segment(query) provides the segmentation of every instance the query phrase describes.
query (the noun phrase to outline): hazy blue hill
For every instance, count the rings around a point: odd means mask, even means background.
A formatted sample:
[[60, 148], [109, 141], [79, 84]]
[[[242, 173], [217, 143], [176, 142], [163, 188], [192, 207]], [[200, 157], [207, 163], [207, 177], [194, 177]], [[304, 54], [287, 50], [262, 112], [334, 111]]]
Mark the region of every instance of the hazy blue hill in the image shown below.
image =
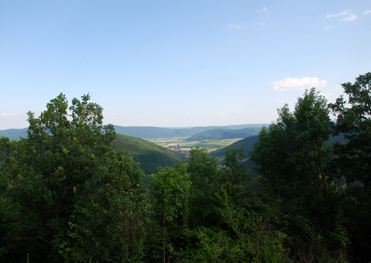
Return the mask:
[[228, 139], [241, 138], [245, 138], [249, 136], [258, 135], [261, 128], [245, 128], [243, 129], [230, 130], [224, 129], [214, 129], [205, 131], [192, 136], [186, 139], [188, 141], [192, 141], [211, 140], [219, 140]]
[[159, 166], [163, 167], [168, 166], [174, 167], [178, 164], [188, 161], [186, 157], [180, 154], [158, 145], [142, 139], [130, 136], [119, 134], [117, 134], [117, 138], [113, 141], [112, 145], [119, 148], [123, 149], [129, 153], [133, 157], [135, 161], [139, 162], [141, 167], [145, 174], [156, 173]]
[[188, 137], [198, 132], [199, 131], [195, 131], [191, 128], [178, 128], [180, 129], [172, 128], [150, 127], [134, 126], [130, 126], [126, 127], [120, 126], [115, 125], [114, 127], [116, 131], [116, 133], [131, 136], [148, 139], [159, 138], [182, 137]]
[[7, 137], [11, 140], [15, 139], [17, 140], [21, 137], [26, 138], [28, 136], [27, 133], [28, 128], [25, 128], [21, 129], [14, 129], [0, 130], [0, 137], [3, 136]]

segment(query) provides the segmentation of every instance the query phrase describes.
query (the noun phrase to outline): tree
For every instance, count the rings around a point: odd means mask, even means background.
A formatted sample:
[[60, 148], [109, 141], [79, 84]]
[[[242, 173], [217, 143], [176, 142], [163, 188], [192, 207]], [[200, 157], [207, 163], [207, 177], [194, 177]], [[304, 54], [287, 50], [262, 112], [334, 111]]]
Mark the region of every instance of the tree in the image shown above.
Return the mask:
[[[112, 125], [103, 126], [102, 106], [89, 102], [90, 95], [81, 96], [81, 101], [75, 98], [69, 108], [66, 96], [62, 93], [47, 104], [47, 108], [37, 119], [33, 113], [28, 112], [29, 122], [28, 137], [19, 142], [15, 152], [17, 169], [6, 164], [6, 174], [10, 174], [10, 180], [4, 194], [6, 198], [4, 205], [8, 212], [9, 225], [7, 238], [8, 244], [8, 256], [6, 260], [14, 262], [25, 262], [27, 257], [31, 260], [42, 262], [61, 262], [116, 261], [118, 253], [122, 261], [129, 257], [121, 257], [132, 244], [123, 242], [125, 238], [117, 234], [117, 230], [122, 229], [122, 224], [131, 224], [136, 216], [141, 217], [142, 208], [122, 209], [135, 203], [140, 207], [143, 201], [142, 194], [144, 188], [140, 181], [142, 174], [132, 159], [115, 152], [110, 145], [115, 137], [115, 132]], [[122, 221], [125, 214], [131, 211], [133, 219], [127, 217]], [[130, 233], [125, 233], [124, 236], [134, 234], [134, 230]], [[127, 200], [126, 206], [122, 204], [123, 200]], [[131, 229], [136, 229], [140, 226], [131, 226]], [[139, 219], [137, 224], [142, 224]], [[20, 173], [14, 173], [15, 169]]]
[[365, 190], [371, 191], [371, 72], [364, 75], [360, 75], [353, 84], [349, 82], [342, 84], [345, 93], [348, 97], [347, 101], [342, 95], [337, 99], [335, 103], [330, 105], [337, 118], [336, 130], [337, 134], [342, 133], [348, 141], [344, 144], [340, 143], [336, 145], [337, 163], [340, 172], [345, 176], [350, 184], [356, 180], [361, 182]]
[[263, 128], [259, 135], [259, 140], [255, 145], [251, 157], [257, 166], [257, 170], [262, 179], [265, 191], [269, 193], [271, 205], [279, 212], [281, 218], [287, 218], [280, 224], [293, 239], [292, 252], [298, 257], [302, 258], [321, 260], [340, 257], [344, 254], [348, 241], [347, 235], [344, 226], [345, 220], [342, 207], [342, 190], [334, 186], [333, 177], [328, 168], [332, 160], [331, 147], [325, 147], [325, 143], [329, 138], [333, 127], [333, 123], [329, 115], [330, 111], [326, 99], [313, 89], [304, 93], [304, 98], [299, 98], [293, 113], [286, 105], [278, 111], [279, 117], [276, 123], [272, 123], [268, 128]]
[[[259, 140], [254, 147], [251, 157], [258, 166], [259, 173], [281, 197], [281, 192], [300, 191], [301, 186], [313, 185], [318, 192], [326, 174], [326, 166], [330, 156], [330, 149], [324, 147], [324, 142], [328, 140], [330, 135], [333, 124], [329, 115], [329, 110], [326, 99], [313, 89], [306, 91], [303, 98], [299, 98], [294, 112], [290, 112], [287, 104], [278, 111], [279, 117], [276, 123], [272, 123], [268, 128], [263, 128], [259, 135]], [[290, 195], [282, 198], [292, 198]]]
[[162, 241], [163, 245], [162, 249], [163, 253], [163, 262], [166, 262], [166, 255], [167, 223], [172, 222], [176, 218], [182, 215], [187, 204], [191, 183], [185, 165], [179, 165], [177, 169], [173, 168], [166, 168], [164, 169], [160, 168], [157, 174], [150, 175], [151, 180], [150, 186], [154, 188], [152, 193], [156, 201], [156, 207], [159, 215], [161, 215], [162, 227]]
[[371, 228], [369, 223], [371, 219], [371, 118], [371, 73], [369, 72], [363, 75], [359, 75], [353, 84], [349, 82], [342, 84], [346, 98], [342, 94], [331, 107], [337, 119], [335, 130], [335, 134], [341, 134], [346, 138], [345, 142], [339, 142], [334, 145], [335, 158], [333, 168], [334, 173], [337, 177], [346, 179], [348, 185], [347, 192], [350, 196], [348, 201], [345, 206], [347, 215], [350, 219], [349, 228], [349, 235], [352, 243], [351, 256], [360, 262], [369, 262], [371, 259], [371, 241], [370, 236]]
[[188, 161], [187, 171], [190, 176], [190, 179], [192, 183], [191, 187], [190, 206], [190, 227], [193, 228], [200, 225], [207, 226], [214, 224], [216, 219], [214, 206], [215, 204], [215, 198], [214, 194], [216, 189], [215, 188], [218, 181], [219, 172], [218, 167], [218, 158], [209, 156], [207, 151], [198, 147], [191, 149]]

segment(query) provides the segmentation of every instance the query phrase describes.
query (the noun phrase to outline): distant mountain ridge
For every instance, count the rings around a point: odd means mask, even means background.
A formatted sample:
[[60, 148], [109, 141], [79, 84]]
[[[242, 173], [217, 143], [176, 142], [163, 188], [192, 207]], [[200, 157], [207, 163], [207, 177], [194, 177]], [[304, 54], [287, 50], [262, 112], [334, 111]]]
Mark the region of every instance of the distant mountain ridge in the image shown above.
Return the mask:
[[28, 136], [27, 132], [28, 128], [25, 128], [21, 129], [14, 129], [0, 130], [0, 137], [3, 136], [7, 137], [11, 140], [16, 140], [20, 138], [21, 137], [26, 138]]
[[[182, 127], [178, 128], [171, 128], [148, 126], [124, 126], [114, 125], [116, 133], [146, 139], [166, 138], [183, 137], [189, 137], [201, 132], [213, 129], [229, 129], [231, 130], [249, 128], [260, 128], [268, 124], [244, 124], [240, 125], [214, 126], [193, 127], [187, 128]], [[10, 139], [18, 139], [22, 137], [26, 138], [28, 128], [24, 128], [22, 129], [12, 129], [0, 130], [0, 137], [3, 136], [7, 137]]]
[[261, 128], [267, 124], [243, 124], [241, 125], [214, 126], [205, 126], [186, 128], [181, 127], [177, 128], [154, 127], [150, 126], [121, 126], [115, 125], [116, 134], [117, 133], [137, 137], [147, 139], [166, 138], [185, 137], [189, 137], [194, 135], [208, 130], [217, 129], [227, 129], [232, 130], [248, 128]]

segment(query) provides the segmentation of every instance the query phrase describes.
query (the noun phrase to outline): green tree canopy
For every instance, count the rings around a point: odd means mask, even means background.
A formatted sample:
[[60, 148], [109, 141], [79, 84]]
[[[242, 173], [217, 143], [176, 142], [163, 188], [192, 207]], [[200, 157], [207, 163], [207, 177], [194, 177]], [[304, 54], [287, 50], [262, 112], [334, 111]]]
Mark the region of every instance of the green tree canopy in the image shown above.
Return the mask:
[[336, 147], [338, 173], [340, 173], [345, 176], [350, 184], [356, 180], [361, 181], [366, 190], [371, 191], [371, 72], [359, 76], [353, 84], [349, 82], [342, 84], [345, 94], [349, 98], [345, 99], [343, 95], [337, 99], [335, 103], [330, 105], [337, 118], [336, 132], [343, 133], [348, 140], [346, 144], [337, 144]]
[[[1, 141], [1, 152], [6, 155], [1, 164], [2, 176], [2, 188], [4, 189], [4, 174], [6, 179], [6, 189], [2, 190], [2, 207], [6, 211], [3, 215], [7, 223], [6, 227], [8, 234], [4, 238], [8, 245], [4, 255], [8, 253], [8, 260], [26, 262], [26, 256], [37, 262], [66, 262], [111, 261], [134, 247], [135, 239], [125, 239], [125, 236], [133, 236], [140, 224], [140, 216], [143, 197], [142, 173], [132, 159], [114, 151], [110, 145], [115, 137], [115, 132], [112, 125], [103, 126], [102, 106], [89, 102], [90, 95], [81, 96], [81, 100], [74, 98], [69, 108], [66, 96], [62, 93], [47, 104], [46, 110], [36, 119], [34, 113], [28, 112], [29, 119], [28, 138], [17, 142]], [[131, 203], [131, 217], [125, 216], [128, 211], [122, 212], [125, 202], [127, 207]], [[131, 224], [120, 236], [116, 230], [123, 228], [122, 224]], [[129, 245], [125, 240], [131, 240]], [[110, 221], [110, 227], [106, 226]]]

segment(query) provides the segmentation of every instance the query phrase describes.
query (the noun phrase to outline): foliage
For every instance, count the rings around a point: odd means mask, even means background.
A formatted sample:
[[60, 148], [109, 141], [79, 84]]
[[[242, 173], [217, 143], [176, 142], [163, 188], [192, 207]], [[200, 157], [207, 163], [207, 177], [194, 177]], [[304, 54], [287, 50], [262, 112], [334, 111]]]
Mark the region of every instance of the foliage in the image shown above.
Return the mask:
[[[172, 167], [158, 168], [157, 172], [146, 177], [136, 160], [141, 153], [152, 155], [141, 160], [143, 166], [154, 163], [158, 166], [170, 156], [156, 147], [143, 140], [122, 136], [117, 139], [113, 126], [102, 126], [102, 107], [90, 101], [89, 94], [73, 100], [70, 107], [63, 93], [47, 104], [47, 108], [37, 119], [33, 113], [28, 113], [29, 119], [28, 137], [13, 141], [5, 137], [0, 137], [0, 262], [254, 262], [369, 262], [371, 258], [370, 220], [371, 216], [370, 163], [370, 94], [371, 72], [358, 77], [354, 84], [343, 83], [348, 100], [342, 96], [333, 104], [328, 105], [324, 97], [312, 89], [299, 98], [293, 112], [285, 104], [278, 112], [278, 121], [261, 130], [259, 136], [246, 138], [239, 143], [240, 147], [228, 147], [220, 160], [197, 147], [191, 150], [187, 163]], [[254, 164], [255, 174], [247, 169], [246, 163]], [[335, 124], [329, 117], [331, 109], [337, 118]], [[342, 139], [337, 142], [329, 142], [330, 137]], [[143, 178], [151, 182], [147, 186], [143, 182]], [[250, 147], [251, 153], [247, 155], [246, 147]]]
[[371, 228], [369, 224], [365, 224], [362, 222], [369, 222], [371, 217], [371, 204], [370, 200], [371, 196], [371, 73], [369, 72], [356, 78], [356, 80], [353, 84], [349, 82], [342, 84], [347, 100], [341, 95], [331, 107], [337, 119], [337, 124], [335, 128], [336, 134], [343, 133], [347, 141], [340, 143], [334, 145], [335, 158], [333, 166], [333, 172], [339, 178], [345, 178], [348, 185], [348, 192], [351, 197], [347, 202], [346, 211], [350, 219], [350, 237], [352, 244], [352, 257], [360, 261], [366, 262], [371, 260], [371, 240], [370, 235], [364, 233], [371, 233]]
[[360, 181], [366, 190], [371, 191], [371, 72], [364, 75], [360, 75], [356, 80], [354, 84], [348, 83], [342, 84], [345, 93], [348, 97], [348, 100], [344, 99], [344, 96], [339, 97], [335, 103], [331, 105], [333, 111], [337, 117], [337, 122], [336, 129], [337, 133], [343, 133], [348, 140], [346, 144], [337, 144], [336, 149], [339, 168], [350, 184], [356, 180]]
[[278, 111], [279, 115], [277, 122], [272, 124], [267, 128], [263, 128], [251, 156], [252, 160], [257, 164], [257, 171], [262, 178], [262, 182], [268, 194], [272, 200], [272, 205], [287, 218], [287, 222], [280, 225], [290, 234], [292, 253], [298, 258], [305, 258], [309, 261], [314, 260], [323, 260], [333, 257], [341, 257], [344, 253], [349, 241], [346, 232], [342, 231], [346, 220], [343, 216], [341, 192], [332, 190], [327, 186], [333, 184], [332, 176], [328, 171], [328, 166], [331, 161], [331, 149], [324, 147], [324, 142], [328, 140], [332, 130], [333, 124], [329, 116], [329, 110], [326, 100], [313, 89], [306, 91], [303, 98], [299, 98], [292, 114], [287, 105]]
[[210, 157], [205, 149], [201, 149], [197, 147], [191, 150], [188, 160], [188, 172], [192, 183], [191, 190], [190, 213], [190, 227], [194, 228], [197, 226], [209, 226], [214, 224], [217, 217], [215, 213], [215, 198], [214, 193], [219, 174], [218, 165], [218, 159], [214, 157]]
[[166, 168], [164, 169], [160, 168], [157, 174], [150, 175], [151, 180], [150, 186], [154, 188], [152, 193], [156, 201], [155, 205], [157, 212], [161, 219], [163, 228], [162, 241], [163, 239], [163, 262], [166, 262], [166, 251], [171, 250], [171, 243], [166, 244], [167, 234], [166, 228], [168, 223], [170, 223], [185, 213], [191, 184], [185, 165], [180, 165], [176, 168]]
[[[137, 186], [128, 184], [128, 178], [141, 178], [141, 173], [130, 158], [126, 160], [127, 170], [119, 174], [118, 170], [120, 154], [114, 152], [111, 146], [115, 133], [111, 125], [103, 126], [102, 108], [97, 104], [89, 102], [90, 95], [83, 95], [81, 101], [75, 98], [69, 108], [65, 95], [61, 94], [47, 104], [47, 108], [37, 119], [32, 112], [28, 112], [29, 120], [28, 138], [12, 143], [17, 144], [16, 153], [16, 161], [17, 167], [13, 168], [8, 162], [2, 165], [3, 169], [2, 177], [8, 174], [8, 186], [4, 191], [3, 206], [6, 211], [4, 218], [8, 221], [6, 238], [9, 250], [8, 260], [15, 262], [19, 260], [25, 262], [26, 257], [39, 262], [60, 262], [64, 261], [83, 262], [91, 260], [109, 261], [130, 245], [117, 238], [117, 232], [123, 223], [117, 216], [121, 208], [114, 201], [130, 193], [126, 198], [140, 206], [144, 201], [138, 197], [144, 190]], [[132, 210], [133, 216], [139, 210]], [[138, 186], [141, 182], [136, 179]], [[105, 223], [110, 222], [109, 228]], [[108, 238], [111, 243], [106, 243]], [[17, 250], [11, 249], [17, 246]]]

